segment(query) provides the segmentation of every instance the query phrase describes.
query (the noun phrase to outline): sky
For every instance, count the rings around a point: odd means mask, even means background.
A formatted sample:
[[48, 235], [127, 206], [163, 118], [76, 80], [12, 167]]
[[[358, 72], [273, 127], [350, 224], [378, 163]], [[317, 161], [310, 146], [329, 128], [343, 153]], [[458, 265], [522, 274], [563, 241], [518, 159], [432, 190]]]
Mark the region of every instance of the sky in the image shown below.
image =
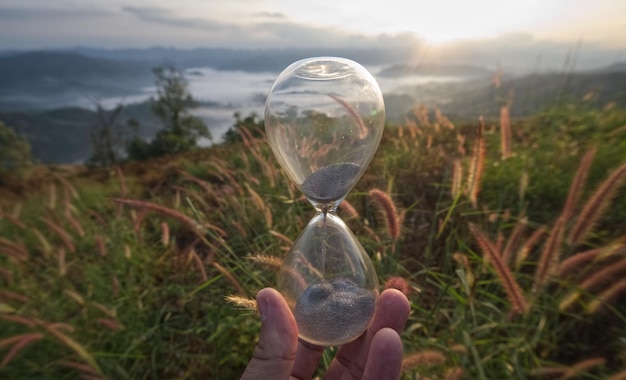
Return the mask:
[[515, 50], [521, 59], [526, 57], [529, 62], [553, 53], [562, 61], [566, 52], [579, 47], [582, 61], [600, 57], [608, 61], [626, 61], [626, 0], [474, 0], [470, 1], [448, 0], [320, 0], [304, 2], [293, 0], [5, 0], [0, 0], [0, 49], [16, 49], [25, 50], [82, 46], [109, 48], [140, 48], [154, 46], [168, 46], [180, 48], [213, 47], [257, 48], [280, 47], [360, 47], [397, 45], [420, 46], [420, 53], [455, 58], [448, 52], [461, 50], [466, 55]]

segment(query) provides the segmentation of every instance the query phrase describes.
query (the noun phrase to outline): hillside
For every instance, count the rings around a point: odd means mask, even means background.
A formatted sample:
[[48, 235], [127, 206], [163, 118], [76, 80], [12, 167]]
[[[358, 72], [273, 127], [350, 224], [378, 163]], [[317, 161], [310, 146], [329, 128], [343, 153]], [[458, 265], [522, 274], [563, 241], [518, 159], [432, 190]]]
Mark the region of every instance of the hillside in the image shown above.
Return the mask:
[[0, 110], [19, 110], [39, 108], [47, 104], [51, 107], [57, 107], [78, 97], [89, 98], [97, 98], [109, 95], [121, 95], [135, 93], [138, 88], [151, 84], [152, 76], [149, 65], [139, 62], [123, 62], [101, 58], [87, 57], [76, 53], [64, 52], [41, 51], [16, 54], [0, 58]]

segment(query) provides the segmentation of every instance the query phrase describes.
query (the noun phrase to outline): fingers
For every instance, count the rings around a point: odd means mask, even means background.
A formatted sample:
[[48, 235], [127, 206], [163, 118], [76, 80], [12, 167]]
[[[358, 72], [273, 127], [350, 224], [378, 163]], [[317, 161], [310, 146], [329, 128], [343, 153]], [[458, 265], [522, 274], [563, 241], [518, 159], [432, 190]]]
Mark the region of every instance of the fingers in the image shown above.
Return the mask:
[[298, 346], [295, 362], [292, 373], [292, 379], [299, 379], [303, 380], [307, 379], [311, 379], [316, 369], [323, 354], [325, 347], [317, 346], [304, 341], [300, 340]]
[[262, 322], [259, 341], [254, 351], [252, 359], [248, 365], [241, 379], [245, 380], [258, 379], [288, 379], [292, 371], [298, 343], [297, 334], [297, 327], [291, 311], [283, 298], [275, 289], [267, 288], [260, 291], [257, 295], [257, 303]]
[[401, 339], [398, 333], [394, 330], [390, 328], [383, 328], [375, 334], [371, 342], [368, 356], [369, 360], [367, 362], [364, 370], [362, 379], [367, 380], [395, 380], [400, 378], [401, 372], [401, 367], [403, 356], [403, 347]]
[[[341, 347], [332, 363], [329, 367], [325, 379], [340, 379], [347, 372], [351, 373], [352, 378], [357, 379], [361, 378], [365, 369], [366, 362], [368, 359], [371, 342], [378, 331], [384, 328], [388, 328], [400, 334], [404, 328], [410, 312], [410, 305], [405, 295], [399, 291], [394, 289], [388, 289], [382, 293], [377, 305], [374, 317], [367, 332], [356, 340]], [[372, 356], [372, 360], [380, 360], [379, 358]]]

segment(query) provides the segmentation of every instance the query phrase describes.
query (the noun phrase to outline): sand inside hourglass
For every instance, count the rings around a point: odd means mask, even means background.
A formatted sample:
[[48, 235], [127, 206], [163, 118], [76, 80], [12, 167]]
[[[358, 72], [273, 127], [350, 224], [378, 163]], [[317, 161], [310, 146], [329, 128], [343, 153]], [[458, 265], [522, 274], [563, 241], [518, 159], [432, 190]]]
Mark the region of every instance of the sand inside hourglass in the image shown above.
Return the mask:
[[346, 343], [358, 337], [368, 326], [374, 311], [376, 303], [376, 295], [371, 291], [359, 287], [348, 279], [339, 278], [311, 285], [302, 293], [295, 306], [294, 315], [297, 322], [300, 334], [312, 343], [328, 345], [330, 341], [332, 345], [338, 345]]
[[306, 178], [302, 185], [302, 191], [309, 200], [322, 203], [336, 201], [344, 197], [356, 181], [362, 166], [354, 163], [345, 162], [331, 165], [322, 168], [314, 172]]

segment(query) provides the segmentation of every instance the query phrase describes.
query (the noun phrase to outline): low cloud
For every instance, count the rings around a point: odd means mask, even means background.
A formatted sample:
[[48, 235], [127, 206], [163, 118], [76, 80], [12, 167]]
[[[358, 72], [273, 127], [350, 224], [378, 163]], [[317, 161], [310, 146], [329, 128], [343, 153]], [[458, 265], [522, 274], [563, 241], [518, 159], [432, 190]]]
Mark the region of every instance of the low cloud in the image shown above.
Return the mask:
[[155, 23], [168, 26], [182, 28], [187, 28], [221, 32], [232, 32], [238, 28], [232, 24], [227, 24], [208, 19], [182, 17], [170, 10], [162, 8], [150, 7], [138, 7], [127, 6], [122, 7], [122, 11], [130, 14], [145, 22]]

